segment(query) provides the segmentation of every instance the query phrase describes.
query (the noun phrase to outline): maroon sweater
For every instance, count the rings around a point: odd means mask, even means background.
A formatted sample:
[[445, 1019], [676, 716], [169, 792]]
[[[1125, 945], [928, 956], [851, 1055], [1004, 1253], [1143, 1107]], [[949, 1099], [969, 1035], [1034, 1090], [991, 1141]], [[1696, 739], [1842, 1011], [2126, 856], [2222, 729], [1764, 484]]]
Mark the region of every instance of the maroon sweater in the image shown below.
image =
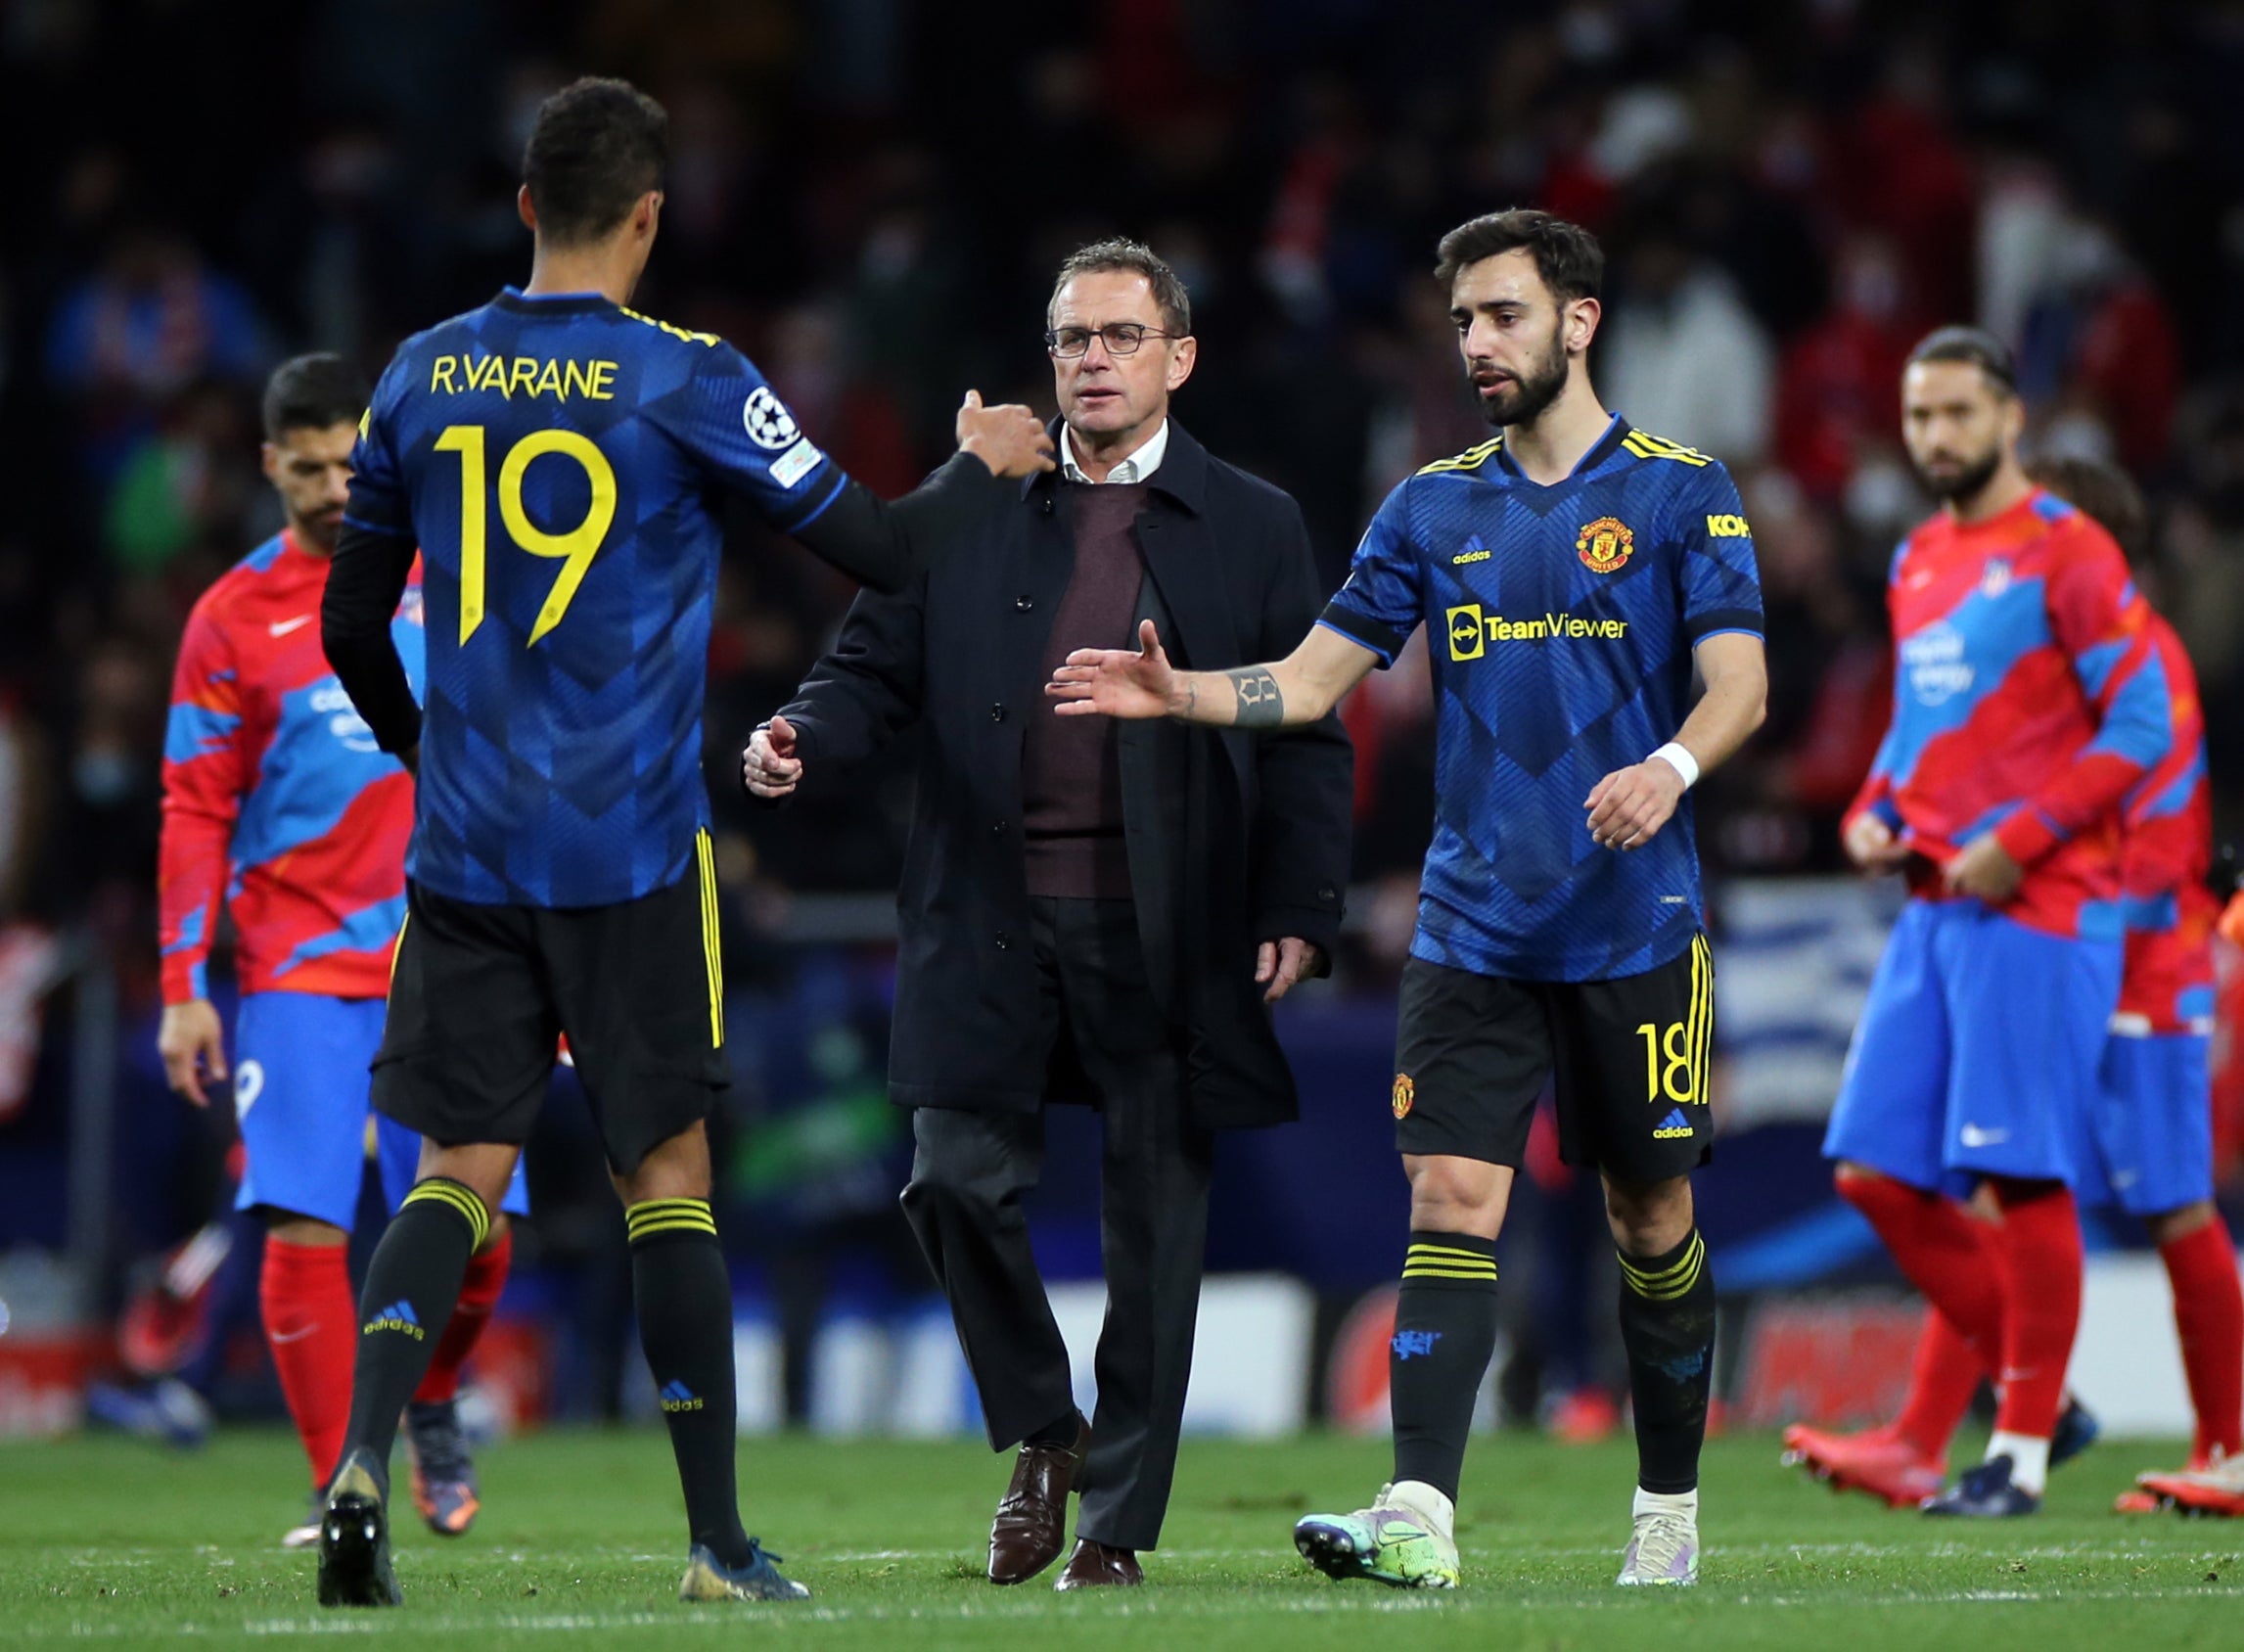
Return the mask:
[[[1104, 716], [1061, 717], [1042, 706], [1029, 720], [1023, 748], [1024, 825], [1028, 888], [1030, 895], [1126, 899], [1131, 893], [1124, 841], [1117, 722]], [[1084, 647], [1118, 648], [1133, 646], [1132, 625], [1143, 579], [1143, 559], [1130, 528], [1146, 495], [1145, 484], [1071, 484], [1064, 493], [1072, 516], [1076, 553], [1074, 573], [1055, 614], [1039, 679], [1047, 681], [1069, 653]]]

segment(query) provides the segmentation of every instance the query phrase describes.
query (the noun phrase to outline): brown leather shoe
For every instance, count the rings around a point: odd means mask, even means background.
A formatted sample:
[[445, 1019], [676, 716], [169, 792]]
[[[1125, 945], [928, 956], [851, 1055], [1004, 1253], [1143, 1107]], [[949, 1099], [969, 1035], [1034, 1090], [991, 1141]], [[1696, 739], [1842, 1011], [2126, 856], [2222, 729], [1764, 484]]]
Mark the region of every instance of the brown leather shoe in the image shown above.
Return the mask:
[[1117, 1585], [1133, 1586], [1144, 1583], [1144, 1575], [1134, 1551], [1109, 1546], [1090, 1539], [1080, 1539], [1055, 1583], [1055, 1588], [1062, 1591], [1093, 1586]]
[[1012, 1479], [998, 1506], [991, 1527], [987, 1575], [992, 1583], [1007, 1584], [1021, 1583], [1042, 1571], [1059, 1556], [1065, 1537], [1067, 1499], [1088, 1445], [1089, 1425], [1078, 1413], [1075, 1440], [1071, 1446], [1026, 1444], [1020, 1447]]

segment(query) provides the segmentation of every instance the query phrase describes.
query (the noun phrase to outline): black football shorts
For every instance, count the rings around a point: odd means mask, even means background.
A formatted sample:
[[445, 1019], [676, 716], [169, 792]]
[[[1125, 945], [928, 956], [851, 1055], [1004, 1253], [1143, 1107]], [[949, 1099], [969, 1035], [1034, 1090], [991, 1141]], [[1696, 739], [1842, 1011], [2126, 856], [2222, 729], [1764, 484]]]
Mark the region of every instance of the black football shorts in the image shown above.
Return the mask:
[[604, 906], [561, 909], [457, 901], [408, 882], [408, 913], [395, 955], [384, 1040], [374, 1066], [373, 1100], [378, 1111], [442, 1145], [524, 1142], [545, 1098], [560, 1037], [565, 1032], [614, 1170], [628, 1173], [659, 1144], [707, 1117], [728, 1078], [722, 1054], [721, 973], [713, 862], [706, 832], [686, 878], [638, 899]]
[[1489, 977], [1411, 958], [1402, 977], [1394, 1106], [1398, 1149], [1406, 1155], [1453, 1155], [1517, 1168], [1522, 1164], [1536, 1102], [1547, 1082], [1554, 1091], [1561, 1156], [1570, 1165], [1598, 1168], [1616, 1181], [1636, 1186], [1684, 1174], [1711, 1158], [1712, 1121], [1706, 1097], [1713, 1030], [1713, 968], [1710, 948], [1702, 934], [1675, 959], [1641, 975], [1582, 983], [1540, 983]]

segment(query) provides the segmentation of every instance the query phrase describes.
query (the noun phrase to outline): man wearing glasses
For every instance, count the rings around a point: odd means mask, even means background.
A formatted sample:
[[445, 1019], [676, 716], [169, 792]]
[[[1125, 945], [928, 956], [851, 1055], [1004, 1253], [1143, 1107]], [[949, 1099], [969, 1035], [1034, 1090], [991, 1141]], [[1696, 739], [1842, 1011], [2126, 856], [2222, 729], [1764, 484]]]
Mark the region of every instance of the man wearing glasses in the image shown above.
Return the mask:
[[[1017, 1583], [1047, 1568], [1064, 1547], [1068, 1492], [1081, 1493], [1076, 1545], [1056, 1586], [1139, 1583], [1168, 1503], [1189, 1377], [1214, 1131], [1293, 1120], [1297, 1093], [1263, 1007], [1329, 965], [1349, 855], [1352, 755], [1333, 716], [1259, 743], [1227, 731], [1053, 716], [1039, 688], [1073, 649], [1124, 646], [1150, 619], [1202, 667], [1220, 668], [1290, 652], [1317, 619], [1320, 589], [1302, 517], [1292, 497], [1213, 457], [1168, 415], [1197, 359], [1186, 292], [1170, 267], [1140, 244], [1109, 240], [1080, 250], [1061, 266], [1044, 333], [1058, 393], [1060, 469], [1008, 491], [902, 594], [859, 597], [831, 652], [744, 753], [743, 784], [763, 800], [841, 780], [896, 732], [922, 723], [916, 809], [898, 899], [900, 938], [891, 1093], [914, 1112], [916, 1162], [901, 1204], [951, 1305], [994, 1449], [1020, 1448], [990, 1534], [989, 1580]], [[1086, 1425], [1031, 1250], [1021, 1202], [1041, 1173], [1047, 1102], [1094, 1103], [1103, 1125], [1101, 1239], [1109, 1307], [1096, 1353], [1096, 1413]]]

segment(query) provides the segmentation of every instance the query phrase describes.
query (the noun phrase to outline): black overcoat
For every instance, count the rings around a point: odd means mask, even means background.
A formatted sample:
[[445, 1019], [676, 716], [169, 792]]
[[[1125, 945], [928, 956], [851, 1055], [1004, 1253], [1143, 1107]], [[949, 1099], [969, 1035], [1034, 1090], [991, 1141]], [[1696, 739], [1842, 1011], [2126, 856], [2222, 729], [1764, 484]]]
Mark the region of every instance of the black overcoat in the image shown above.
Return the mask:
[[[830, 786], [907, 725], [923, 724], [913, 818], [900, 888], [898, 980], [891, 1045], [891, 1095], [902, 1105], [1019, 1112], [1070, 1095], [1047, 1095], [1021, 829], [1023, 726], [1028, 717], [1054, 714], [1040, 675], [1053, 616], [1070, 581], [1075, 555], [1066, 485], [1049, 474], [989, 489], [976, 525], [935, 550], [929, 570], [898, 595], [860, 594], [838, 637], [782, 713], [800, 731], [804, 788]], [[1158, 997], [1184, 1040], [1191, 1116], [1205, 1127], [1261, 1126], [1294, 1119], [1299, 1099], [1253, 975], [1259, 941], [1299, 936], [1330, 956], [1338, 936], [1350, 850], [1353, 755], [1336, 716], [1266, 737], [1162, 722], [1123, 723], [1120, 746], [1126, 841], [1142, 941]], [[1142, 604], [1178, 666], [1215, 669], [1285, 657], [1314, 624], [1323, 601], [1302, 514], [1291, 496], [1216, 459], [1172, 421], [1168, 448], [1133, 528], [1148, 573]]]

